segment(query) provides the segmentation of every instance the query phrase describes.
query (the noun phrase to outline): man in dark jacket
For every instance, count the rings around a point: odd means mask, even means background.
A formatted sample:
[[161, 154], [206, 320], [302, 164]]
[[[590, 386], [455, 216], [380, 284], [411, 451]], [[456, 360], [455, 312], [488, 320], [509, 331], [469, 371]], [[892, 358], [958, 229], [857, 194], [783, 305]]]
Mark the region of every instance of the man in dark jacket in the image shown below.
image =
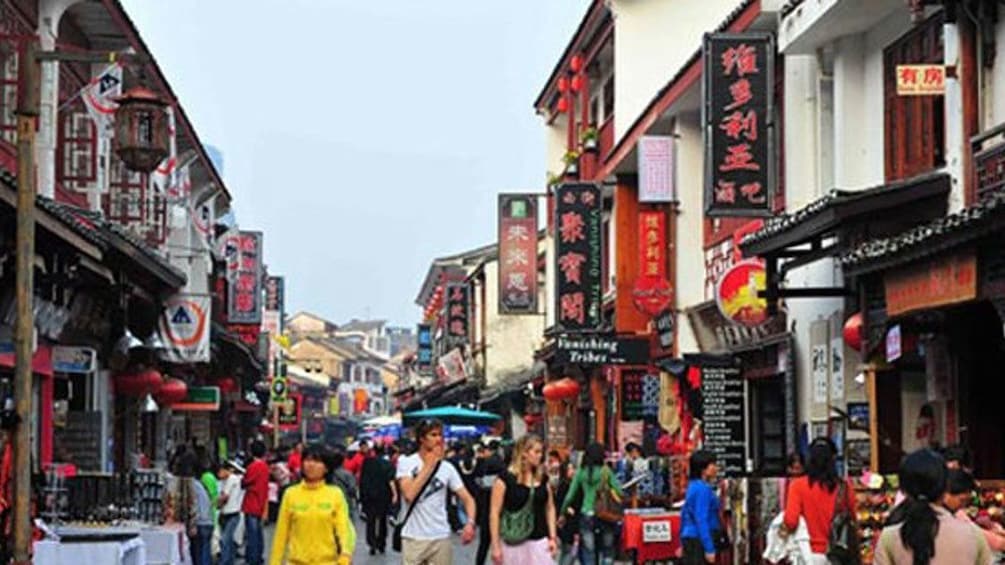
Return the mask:
[[386, 550], [387, 534], [387, 519], [389, 511], [397, 502], [397, 491], [395, 483], [395, 471], [390, 462], [385, 456], [384, 446], [377, 444], [372, 450], [372, 456], [364, 460], [361, 469], [360, 494], [361, 502], [366, 515], [366, 537], [367, 543], [370, 548], [370, 555], [384, 554]]
[[479, 534], [479, 544], [476, 556], [476, 565], [485, 565], [491, 543], [489, 522], [491, 490], [497, 476], [504, 471], [505, 465], [494, 449], [485, 443], [479, 443], [477, 447], [477, 458], [473, 475], [473, 479], [476, 487], [473, 493], [476, 503]]

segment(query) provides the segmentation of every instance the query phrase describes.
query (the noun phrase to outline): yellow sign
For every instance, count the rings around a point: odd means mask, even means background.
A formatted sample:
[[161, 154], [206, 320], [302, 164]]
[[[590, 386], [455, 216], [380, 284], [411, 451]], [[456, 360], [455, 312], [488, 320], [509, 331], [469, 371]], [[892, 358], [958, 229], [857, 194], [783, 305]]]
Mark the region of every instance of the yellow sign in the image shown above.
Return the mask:
[[897, 93], [900, 96], [933, 95], [943, 95], [945, 91], [945, 80], [946, 74], [944, 65], [897, 65], [896, 69]]

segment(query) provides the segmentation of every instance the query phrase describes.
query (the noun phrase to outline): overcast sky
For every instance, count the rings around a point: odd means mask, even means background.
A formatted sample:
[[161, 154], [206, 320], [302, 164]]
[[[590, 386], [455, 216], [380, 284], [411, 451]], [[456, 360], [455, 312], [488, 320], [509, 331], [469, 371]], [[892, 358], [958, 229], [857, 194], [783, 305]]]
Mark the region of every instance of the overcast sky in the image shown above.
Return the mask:
[[265, 231], [266, 260], [272, 273], [286, 275], [288, 312], [306, 309], [340, 322], [352, 317], [376, 317], [411, 326], [421, 314], [413, 302], [431, 259], [490, 243], [495, 239], [496, 193], [517, 190], [542, 190], [546, 172], [542, 123], [531, 105], [585, 11], [589, 0], [364, 0], [122, 0], [204, 142], [219, 147], [224, 155], [224, 176], [242, 228]]

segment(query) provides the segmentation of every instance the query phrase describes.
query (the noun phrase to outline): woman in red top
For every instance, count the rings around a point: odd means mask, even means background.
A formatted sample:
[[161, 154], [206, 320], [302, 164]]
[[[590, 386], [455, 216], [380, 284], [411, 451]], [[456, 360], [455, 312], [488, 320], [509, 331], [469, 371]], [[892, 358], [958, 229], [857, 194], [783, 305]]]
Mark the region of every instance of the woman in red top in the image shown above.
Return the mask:
[[[797, 529], [800, 517], [804, 518], [807, 525], [813, 557], [818, 563], [827, 564], [826, 553], [840, 483], [844, 481], [837, 474], [835, 462], [836, 448], [832, 441], [826, 438], [817, 438], [810, 446], [806, 470], [807, 475], [793, 480], [789, 488], [784, 517], [785, 528], [792, 532]], [[845, 480], [846, 505], [854, 517], [855, 514], [855, 496], [853, 486]]]

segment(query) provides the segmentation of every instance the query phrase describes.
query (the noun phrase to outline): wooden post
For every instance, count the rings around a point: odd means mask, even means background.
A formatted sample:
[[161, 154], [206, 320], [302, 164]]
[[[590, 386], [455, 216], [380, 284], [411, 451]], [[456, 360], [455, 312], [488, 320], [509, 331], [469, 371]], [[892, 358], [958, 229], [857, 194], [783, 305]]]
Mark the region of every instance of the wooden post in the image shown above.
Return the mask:
[[874, 365], [870, 364], [863, 367], [866, 379], [866, 391], [869, 410], [870, 464], [870, 470], [875, 473], [879, 471], [879, 446], [880, 448], [878, 417], [877, 411], [876, 370]]

